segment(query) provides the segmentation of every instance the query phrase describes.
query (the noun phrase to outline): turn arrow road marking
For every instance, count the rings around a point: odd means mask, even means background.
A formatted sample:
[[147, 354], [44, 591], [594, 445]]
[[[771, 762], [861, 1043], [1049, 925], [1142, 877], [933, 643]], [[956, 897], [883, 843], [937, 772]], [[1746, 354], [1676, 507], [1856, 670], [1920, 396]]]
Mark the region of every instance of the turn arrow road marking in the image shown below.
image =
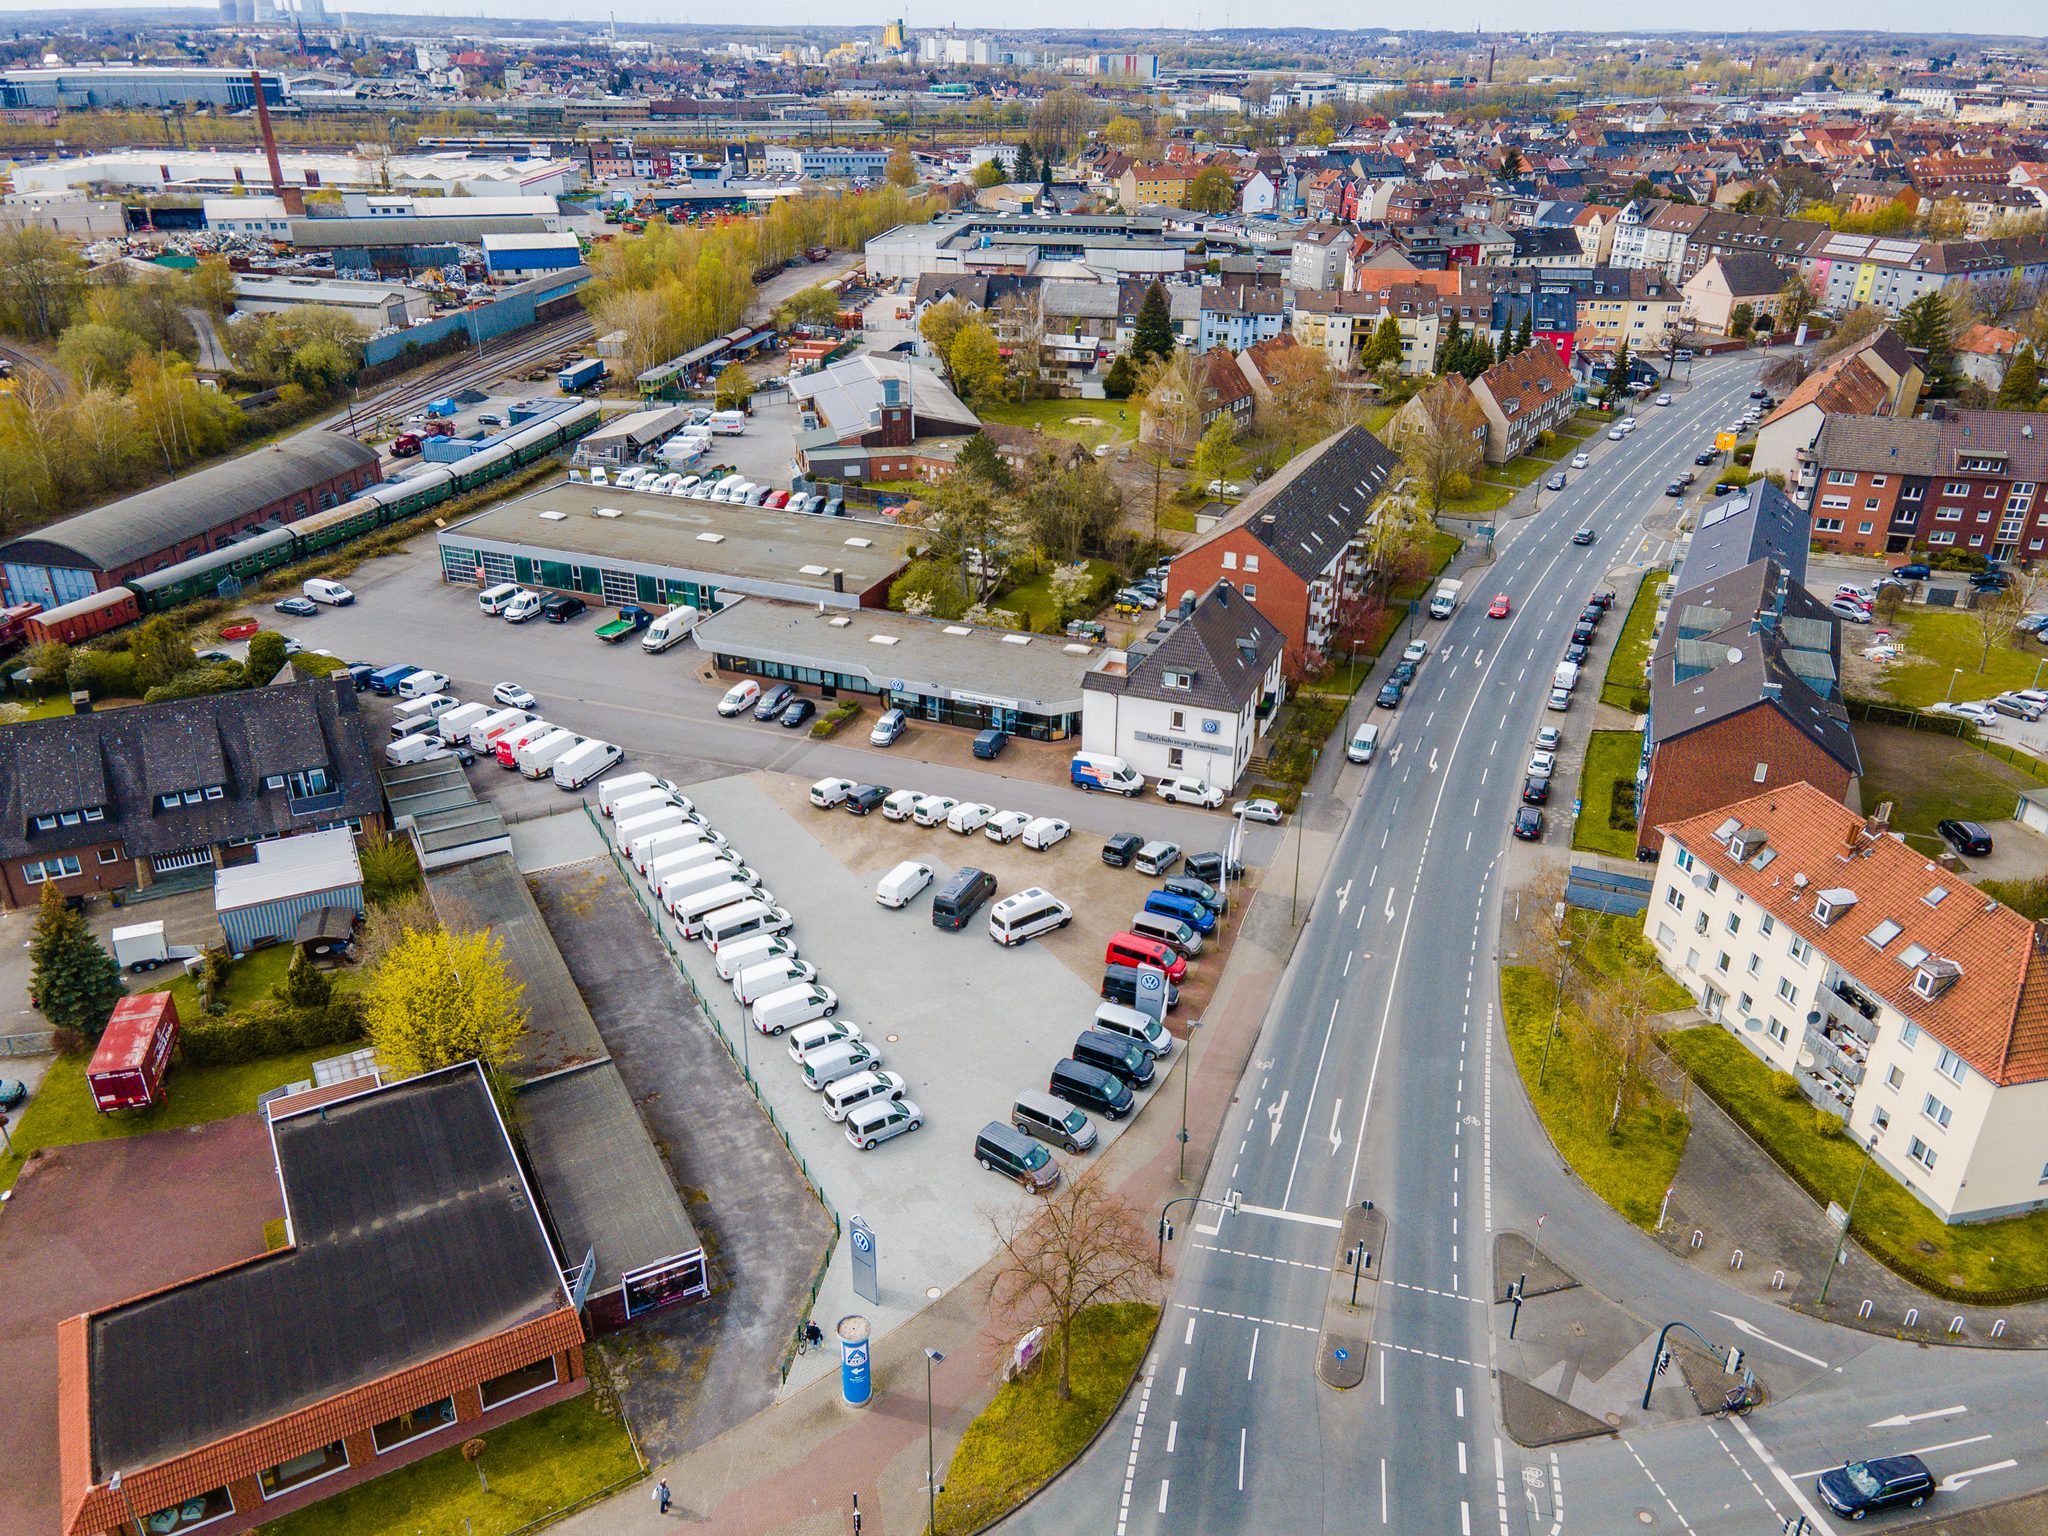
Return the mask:
[[1799, 1350], [1772, 1337], [1742, 1318], [1716, 1311], [1713, 1315], [1721, 1318], [1746, 1335], [1790, 1355], [1809, 1362], [1822, 1369], [1828, 1369], [1829, 1362]]
[[2013, 1458], [1948, 1475], [1937, 1484], [1941, 1491], [1956, 1491], [1966, 1486], [1977, 1477], [2001, 1470], [2011, 1469], [2019, 1464]]
[[1966, 1405], [1957, 1405], [1947, 1408], [1911, 1414], [1902, 1413], [1870, 1424], [1868, 1428], [1902, 1428], [1920, 1421], [1963, 1414], [1968, 1411]]

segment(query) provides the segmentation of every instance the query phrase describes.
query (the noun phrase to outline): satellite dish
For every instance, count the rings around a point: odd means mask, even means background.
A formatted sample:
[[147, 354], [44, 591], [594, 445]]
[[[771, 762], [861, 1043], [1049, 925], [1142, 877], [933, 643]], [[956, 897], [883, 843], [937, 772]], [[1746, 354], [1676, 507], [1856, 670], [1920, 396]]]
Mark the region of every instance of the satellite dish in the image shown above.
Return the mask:
[[1739, 663], [1742, 659], [1743, 653], [1739, 647], [1730, 646], [1727, 650], [1726, 655], [1727, 661], [1732, 664]]
[[1822, 1023], [1823, 1015], [1817, 1010], [1807, 1013], [1805, 1021], [1809, 1027], [1817, 1027]]
[[1695, 887], [1703, 891], [1708, 889], [1709, 883], [1708, 876], [1703, 872], [1696, 872], [1692, 878], [1692, 882]]
[[1798, 1065], [1809, 1069], [1815, 1066], [1816, 1060], [1814, 1053], [1809, 1049], [1802, 1049], [1798, 1055]]
[[1751, 1032], [1760, 1032], [1763, 1028], [1762, 1020], [1754, 1017], [1744, 1019], [1744, 1028]]

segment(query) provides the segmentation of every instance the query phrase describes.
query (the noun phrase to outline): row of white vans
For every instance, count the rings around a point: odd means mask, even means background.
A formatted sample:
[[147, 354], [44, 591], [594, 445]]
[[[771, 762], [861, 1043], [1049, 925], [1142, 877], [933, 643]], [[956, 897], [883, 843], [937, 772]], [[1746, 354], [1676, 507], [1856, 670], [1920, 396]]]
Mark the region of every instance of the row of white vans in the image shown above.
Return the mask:
[[920, 1110], [903, 1098], [903, 1078], [881, 1070], [881, 1056], [854, 1024], [835, 1019], [840, 1000], [787, 936], [794, 920], [674, 783], [636, 772], [606, 780], [598, 786], [599, 811], [611, 820], [614, 846], [631, 862], [686, 939], [701, 939], [710, 951], [718, 976], [730, 983], [754, 1030], [775, 1037], [787, 1036], [788, 1052], [802, 1070], [804, 1085], [821, 1096], [829, 1118], [846, 1124], [848, 1140], [863, 1150], [923, 1122]]
[[765, 482], [752, 482], [743, 474], [731, 473], [715, 478], [654, 467], [627, 469], [609, 483], [611, 487], [647, 494], [837, 516], [844, 514], [843, 496], [798, 490], [780, 491]]
[[562, 790], [578, 791], [618, 764], [625, 754], [616, 744], [579, 735], [542, 719], [531, 711], [480, 704], [463, 704], [451, 694], [435, 692], [398, 704], [385, 756], [388, 764], [398, 766], [454, 755], [466, 763], [478, 756], [491, 754], [502, 768], [516, 769], [529, 779], [551, 778]]

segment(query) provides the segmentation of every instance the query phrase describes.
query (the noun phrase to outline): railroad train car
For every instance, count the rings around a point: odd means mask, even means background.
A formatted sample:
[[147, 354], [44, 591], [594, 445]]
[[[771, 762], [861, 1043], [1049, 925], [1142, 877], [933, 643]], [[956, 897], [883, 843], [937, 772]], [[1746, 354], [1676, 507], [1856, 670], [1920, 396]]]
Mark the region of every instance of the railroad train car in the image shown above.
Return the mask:
[[76, 644], [134, 621], [141, 615], [136, 594], [125, 586], [117, 586], [26, 617], [22, 623], [23, 637], [32, 645], [53, 641]]

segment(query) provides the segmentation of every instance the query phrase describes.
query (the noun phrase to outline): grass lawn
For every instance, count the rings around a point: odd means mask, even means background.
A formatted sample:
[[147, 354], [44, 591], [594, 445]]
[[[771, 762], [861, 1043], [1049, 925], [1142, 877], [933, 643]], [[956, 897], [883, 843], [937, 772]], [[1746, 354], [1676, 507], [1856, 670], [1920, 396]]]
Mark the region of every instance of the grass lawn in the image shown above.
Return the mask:
[[1862, 724], [1855, 731], [1864, 766], [1862, 803], [1871, 810], [1886, 800], [1893, 803], [1892, 826], [1931, 853], [1945, 847], [1933, 833], [1936, 821], [1948, 817], [1995, 823], [2010, 817], [2019, 794], [2042, 787], [2037, 781], [1964, 740], [1933, 731], [1914, 731], [1902, 727]]
[[1393, 602], [1402, 603], [1422, 597], [1432, 589], [1438, 577], [1462, 548], [1462, 538], [1457, 534], [1439, 529], [1428, 534], [1429, 562], [1427, 574], [1413, 581], [1400, 584], [1391, 589], [1390, 598]]
[[57, 695], [34, 703], [14, 702], [0, 704], [0, 725], [67, 716], [74, 712], [68, 695]]
[[1589, 1043], [1589, 1030], [1568, 1004], [1559, 1035], [1553, 1040], [1542, 1087], [1537, 1082], [1555, 1004], [1555, 981], [1532, 966], [1503, 967], [1501, 982], [1506, 1033], [1526, 1090], [1556, 1149], [1594, 1192], [1639, 1227], [1655, 1223], [1664, 1193], [1675, 1175], [1690, 1126], [1678, 1106], [1654, 1096], [1623, 1117], [1618, 1134], [1610, 1135], [1607, 1126], [1611, 1079], [1604, 1088], [1598, 1060]]
[[148, 1109], [103, 1115], [94, 1108], [85, 1081], [86, 1056], [59, 1057], [52, 1062], [40, 1086], [11, 1126], [12, 1152], [0, 1158], [0, 1188], [10, 1188], [30, 1152], [46, 1147], [109, 1139], [205, 1123], [256, 1110], [259, 1094], [294, 1081], [310, 1080], [313, 1061], [347, 1053], [349, 1045], [329, 1045], [217, 1068], [173, 1065], [167, 1080], [165, 1102]]
[[1194, 509], [1174, 502], [1162, 503], [1158, 521], [1161, 529], [1190, 533], [1196, 532], [1196, 513]]
[[1602, 430], [1601, 419], [1576, 416], [1552, 429], [1555, 435], [1572, 443], [1582, 443]]
[[1574, 910], [1568, 919], [1573, 937], [1573, 970], [1613, 977], [1625, 969], [1645, 968], [1653, 975], [1649, 1003], [1660, 1013], [1692, 1006], [1694, 998], [1661, 970], [1649, 948], [1639, 918]]
[[1464, 496], [1447, 499], [1437, 515], [1451, 517], [1471, 517], [1499, 511], [1511, 501], [1517, 492], [1512, 486], [1480, 483]]
[[1983, 649], [1980, 625], [1971, 614], [1935, 610], [1901, 610], [1893, 628], [1902, 631], [1907, 660], [1891, 668], [1885, 676], [1885, 694], [1899, 704], [1923, 708], [1952, 696], [1957, 701], [1986, 699], [2004, 691], [2032, 687], [2048, 652], [2037, 646], [2025, 651], [2010, 644], [1994, 647], [1983, 672], [1978, 671]]
[[[289, 967], [293, 945], [279, 944], [254, 951], [229, 966], [222, 999], [228, 1012], [235, 1013], [271, 996], [274, 988], [283, 982]], [[199, 1019], [201, 1011], [195, 983], [181, 972], [175, 978], [144, 990], [170, 992], [175, 999], [181, 1022]], [[338, 988], [347, 985], [350, 972], [329, 971]]]
[[1484, 480], [1489, 483], [1507, 483], [1519, 488], [1526, 488], [1553, 470], [1554, 464], [1532, 455], [1525, 455], [1500, 466], [1486, 466], [1482, 472]]
[[1080, 442], [1091, 450], [1104, 443], [1135, 440], [1141, 411], [1133, 402], [1074, 399], [998, 403], [976, 408], [983, 419], [1006, 425], [1038, 428], [1047, 434]]
[[1665, 572], [1655, 568], [1642, 576], [1602, 682], [1601, 702], [1636, 714], [1648, 708], [1646, 670], [1649, 660], [1659, 592]]
[[[1050, 585], [1053, 574], [1059, 567], [1053, 566], [1037, 577], [1001, 593], [991, 599], [990, 606], [1017, 613], [1024, 617], [1028, 628], [1041, 632], [1049, 632], [1057, 612]], [[1106, 561], [1091, 558], [1088, 562], [1091, 572], [1098, 575], [1113, 570]]]
[[936, 1533], [976, 1531], [1016, 1507], [1079, 1454], [1116, 1407], [1150, 1343], [1160, 1310], [1149, 1303], [1120, 1303], [1088, 1308], [1075, 1320], [1071, 1399], [1063, 1403], [1057, 1396], [1059, 1370], [1057, 1338], [1051, 1339], [1037, 1367], [1028, 1376], [1005, 1384], [968, 1429], [944, 1473], [945, 1488], [937, 1498]]
[[[1968, 1225], [1946, 1225], [1875, 1162], [1865, 1177], [1855, 1214], [1853, 1235], [1872, 1256], [1904, 1276], [1966, 1292], [1993, 1293], [2048, 1286], [2048, 1212]], [[1802, 1094], [1787, 1100], [1774, 1091], [1771, 1071], [1725, 1029], [1709, 1025], [1665, 1036], [1665, 1047], [1723, 1107], [1786, 1166], [1816, 1200], [1848, 1204], [1866, 1156], [1853, 1137], [1822, 1134], [1819, 1113]]]
[[623, 1423], [600, 1413], [592, 1393], [587, 1392], [485, 1433], [486, 1448], [480, 1463], [490, 1485], [487, 1493], [456, 1445], [262, 1526], [270, 1536], [411, 1536], [424, 1532], [495, 1536], [522, 1528], [599, 1491], [642, 1474]]
[[1574, 829], [1573, 848], [1623, 858], [1633, 858], [1637, 848], [1637, 832], [1611, 826], [1610, 811], [1616, 799], [1629, 804], [1642, 746], [1641, 732], [1595, 731], [1591, 733], [1580, 782], [1583, 809]]

